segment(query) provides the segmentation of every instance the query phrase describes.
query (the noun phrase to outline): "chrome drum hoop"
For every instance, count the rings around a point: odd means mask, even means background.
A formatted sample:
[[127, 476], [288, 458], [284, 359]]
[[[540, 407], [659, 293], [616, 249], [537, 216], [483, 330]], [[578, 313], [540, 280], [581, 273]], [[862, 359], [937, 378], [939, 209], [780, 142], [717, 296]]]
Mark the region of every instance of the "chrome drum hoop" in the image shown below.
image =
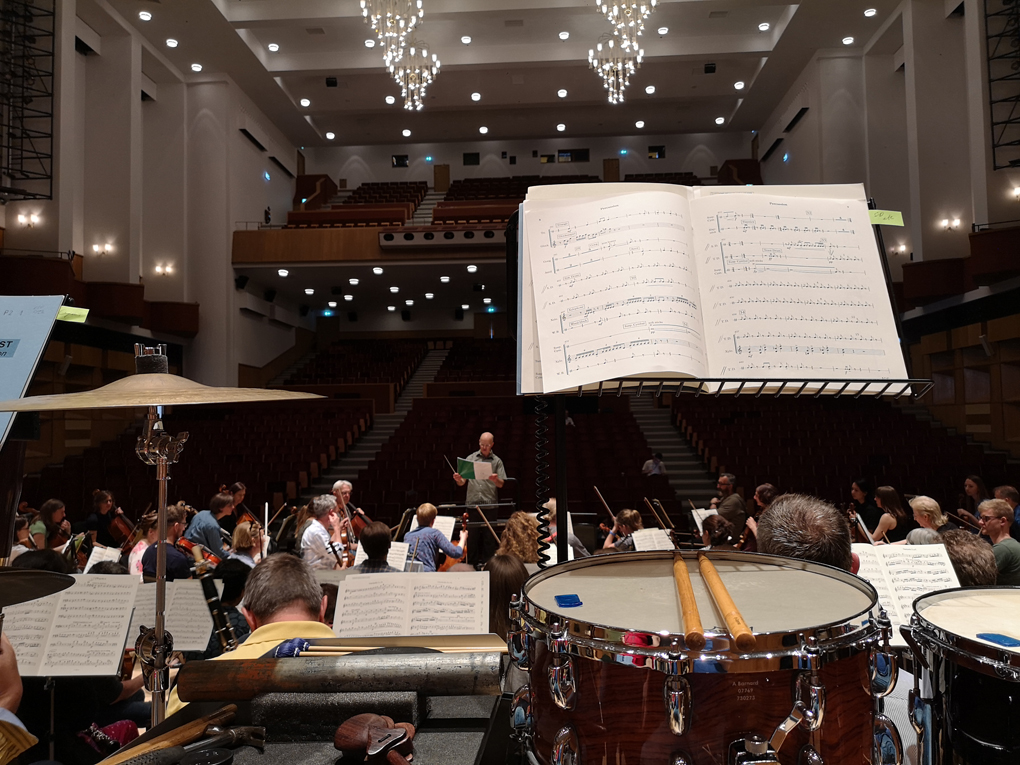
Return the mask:
[[[542, 608], [531, 600], [526, 586], [522, 595], [519, 614], [534, 639], [548, 647], [555, 643], [558, 651], [589, 659], [657, 670], [667, 674], [764, 672], [791, 669], [811, 669], [810, 660], [804, 648], [810, 638], [816, 639], [823, 663], [850, 657], [881, 643], [882, 634], [877, 624], [878, 609], [877, 594], [872, 586], [846, 571], [821, 564], [762, 554], [742, 553], [717, 553], [711, 557], [720, 560], [751, 560], [780, 566], [821, 571], [867, 592], [871, 597], [871, 607], [840, 622], [789, 632], [756, 633], [758, 647], [754, 653], [741, 653], [733, 646], [727, 633], [705, 631], [706, 647], [700, 652], [687, 651], [682, 634], [644, 632], [610, 627], [571, 618]], [[553, 576], [566, 565], [574, 568], [610, 564], [615, 556], [596, 556], [548, 568], [531, 577], [529, 583]], [[629, 560], [648, 560], [673, 555], [657, 551], [625, 554]]]

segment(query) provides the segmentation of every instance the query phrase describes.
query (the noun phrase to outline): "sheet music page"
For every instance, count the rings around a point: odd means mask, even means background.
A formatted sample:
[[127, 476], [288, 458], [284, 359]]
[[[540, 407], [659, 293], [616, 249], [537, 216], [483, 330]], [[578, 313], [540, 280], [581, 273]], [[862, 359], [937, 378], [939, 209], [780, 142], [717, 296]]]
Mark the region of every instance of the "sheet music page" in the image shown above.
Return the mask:
[[409, 624], [410, 590], [404, 577], [421, 575], [413, 574], [390, 574], [386, 576], [350, 576], [340, 582], [334, 621], [334, 632], [338, 637], [401, 636], [409, 634]]
[[198, 580], [177, 580], [168, 584], [168, 593], [172, 584], [172, 598], [168, 598], [166, 628], [173, 636], [175, 650], [206, 651], [214, 626], [213, 619], [202, 588], [202, 583]]
[[3, 610], [4, 616], [3, 630], [15, 649], [19, 672], [23, 676], [37, 676], [50, 628], [62, 593], [56, 593], [43, 598], [7, 607]]
[[523, 236], [527, 237], [532, 276], [545, 393], [618, 377], [655, 372], [706, 376], [708, 367], [704, 348], [702, 319], [687, 200], [675, 192], [651, 192], [577, 201], [525, 201]]
[[518, 234], [519, 250], [518, 280], [520, 291], [518, 305], [518, 395], [543, 392], [543, 387], [540, 349], [538, 343], [538, 332], [530, 251], [523, 227], [523, 206], [522, 204]]
[[699, 533], [703, 533], [703, 524], [705, 519], [710, 516], [718, 514], [717, 509], [692, 508], [692, 513], [696, 522]]
[[903, 615], [898, 611], [898, 602], [896, 598], [884, 564], [884, 560], [880, 551], [885, 546], [877, 546], [861, 543], [853, 543], [852, 552], [857, 554], [860, 560], [860, 566], [857, 575], [866, 580], [876, 589], [880, 603], [886, 610], [894, 624], [901, 623]]
[[101, 561], [106, 561], [119, 562], [121, 555], [120, 549], [95, 545], [90, 554], [83, 573], [88, 574], [93, 565]]
[[[433, 527], [441, 532], [447, 539], [456, 543], [454, 539], [454, 530], [458, 517], [437, 515], [433, 524]], [[418, 527], [417, 518], [415, 515], [412, 519], [410, 529], [412, 531]]]
[[318, 582], [321, 584], [330, 584], [338, 586], [342, 580], [346, 577], [346, 574], [349, 569], [340, 570], [332, 569], [315, 569], [314, 573]]
[[[155, 622], [156, 598], [156, 583], [140, 583], [136, 591], [133, 614], [128, 631], [127, 640], [127, 645], [132, 648], [140, 633], [141, 627], [152, 628]], [[172, 583], [167, 583], [167, 600], [169, 604]]]
[[674, 550], [675, 548], [666, 531], [660, 528], [646, 528], [633, 531], [633, 539], [636, 551], [667, 550]]
[[[400, 542], [391, 542], [389, 552], [387, 556], [387, 561], [389, 565], [403, 572], [406, 561], [408, 556], [409, 544]], [[364, 552], [363, 546], [359, 546], [355, 558], [354, 564], [356, 567], [367, 560], [367, 553]]]
[[132, 576], [75, 575], [76, 583], [62, 594], [38, 669], [39, 676], [96, 675], [117, 675], [120, 671], [127, 632], [139, 582]]
[[723, 194], [694, 200], [691, 204], [704, 309], [708, 354], [713, 376], [742, 378], [844, 378], [901, 379], [907, 376], [883, 271], [866, 204], [856, 200]]
[[410, 602], [410, 635], [452, 635], [489, 633], [489, 591], [488, 572], [439, 573], [403, 574], [414, 579], [409, 580], [411, 597]]

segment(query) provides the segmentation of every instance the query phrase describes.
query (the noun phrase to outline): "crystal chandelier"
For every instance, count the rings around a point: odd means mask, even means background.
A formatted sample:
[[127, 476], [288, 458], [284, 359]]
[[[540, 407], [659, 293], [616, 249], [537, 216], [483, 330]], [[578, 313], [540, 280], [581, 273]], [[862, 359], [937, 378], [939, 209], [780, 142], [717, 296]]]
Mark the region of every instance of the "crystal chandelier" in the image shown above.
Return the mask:
[[363, 14], [378, 37], [384, 50], [384, 63], [389, 67], [400, 59], [406, 46], [406, 39], [423, 16], [422, 0], [360, 0]]
[[404, 101], [404, 108], [410, 110], [422, 110], [427, 86], [432, 83], [440, 68], [440, 62], [434, 53], [430, 55], [426, 43], [412, 39], [407, 42], [407, 47], [399, 60], [389, 65], [389, 70], [402, 90]]
[[656, 0], [641, 0], [637, 2], [624, 2], [596, 0], [596, 5], [609, 21], [614, 29], [614, 33], [620, 37], [622, 46], [637, 51], [637, 37], [643, 32], [645, 19], [650, 15], [656, 4]]
[[629, 85], [629, 78], [640, 66], [644, 52], [635, 45], [632, 47], [618, 41], [613, 34], [607, 33], [600, 37], [595, 49], [589, 51], [589, 64], [603, 80], [604, 87], [608, 92], [608, 100], [612, 105], [624, 102], [624, 91]]

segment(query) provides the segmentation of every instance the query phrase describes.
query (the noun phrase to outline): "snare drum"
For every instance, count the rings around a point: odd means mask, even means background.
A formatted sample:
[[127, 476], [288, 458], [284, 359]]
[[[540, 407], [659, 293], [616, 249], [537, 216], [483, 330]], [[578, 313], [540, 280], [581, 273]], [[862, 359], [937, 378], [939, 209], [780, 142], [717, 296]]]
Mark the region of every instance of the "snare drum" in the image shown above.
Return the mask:
[[[516, 693], [511, 715], [518, 737], [528, 740], [540, 762], [550, 765], [691, 765], [747, 762], [859, 764], [872, 760], [873, 739], [888, 721], [873, 716], [872, 661], [890, 629], [878, 627], [877, 594], [868, 583], [844, 571], [816, 563], [736, 551], [708, 553], [757, 641], [753, 653], [741, 653], [731, 642], [723, 619], [701, 578], [695, 552], [684, 552], [708, 644], [699, 652], [687, 650], [670, 552], [649, 552], [593, 557], [559, 565], [532, 576], [511, 608], [513, 621], [508, 641], [512, 660], [529, 674], [529, 683]], [[573, 608], [557, 605], [557, 596], [576, 595], [582, 604]]]
[[912, 694], [912, 718], [919, 735], [919, 765], [966, 762], [971, 765], [1014, 765], [1020, 761], [1020, 647], [1007, 645], [1020, 637], [1020, 587], [970, 587], [936, 592], [915, 599], [911, 626], [903, 629], [920, 661], [921, 693]]

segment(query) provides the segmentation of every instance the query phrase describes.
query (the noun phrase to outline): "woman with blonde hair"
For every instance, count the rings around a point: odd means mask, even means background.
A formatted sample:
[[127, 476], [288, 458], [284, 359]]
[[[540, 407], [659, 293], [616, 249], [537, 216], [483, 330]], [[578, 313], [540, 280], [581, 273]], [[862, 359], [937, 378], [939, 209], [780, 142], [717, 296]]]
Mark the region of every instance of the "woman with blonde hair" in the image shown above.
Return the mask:
[[607, 536], [603, 549], [614, 549], [618, 551], [635, 551], [633, 532], [639, 529], [643, 529], [643, 523], [640, 513], [633, 509], [622, 509], [616, 516], [616, 521], [613, 528]]
[[507, 520], [496, 555], [513, 555], [525, 563], [538, 563], [538, 521], [523, 511], [516, 511]]
[[938, 503], [929, 496], [917, 496], [910, 500], [909, 504], [913, 511], [914, 520], [922, 527], [934, 530], [941, 534], [960, 528], [948, 519], [943, 513]]
[[232, 535], [232, 551], [227, 558], [241, 561], [252, 569], [261, 557], [261, 547], [260, 542], [261, 530], [257, 524], [253, 525], [249, 522], [244, 522], [236, 525]]

